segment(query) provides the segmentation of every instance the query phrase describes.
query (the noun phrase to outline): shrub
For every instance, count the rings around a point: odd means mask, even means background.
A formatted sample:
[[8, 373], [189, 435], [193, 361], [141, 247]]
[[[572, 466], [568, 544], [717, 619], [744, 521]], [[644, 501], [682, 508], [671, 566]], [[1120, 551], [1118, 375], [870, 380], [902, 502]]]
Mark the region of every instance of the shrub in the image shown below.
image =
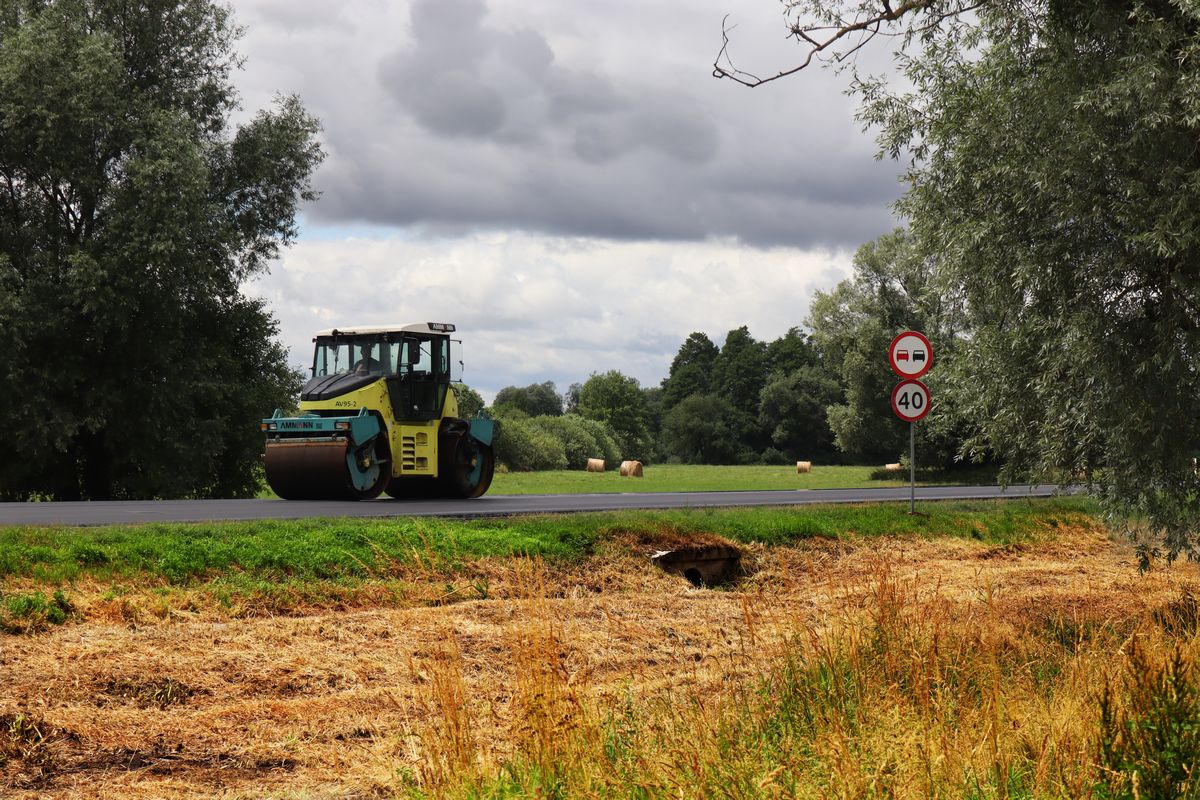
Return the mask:
[[548, 469], [564, 469], [568, 466], [566, 452], [561, 440], [538, 425], [536, 421], [519, 414], [504, 414], [501, 418], [500, 432], [494, 444], [496, 458], [510, 470], [521, 471]]
[[563, 444], [567, 460], [567, 467], [571, 469], [584, 469], [589, 458], [601, 458], [610, 464], [619, 459], [619, 452], [611, 437], [606, 432], [602, 423], [587, 420], [577, 415], [571, 414], [562, 416], [544, 416], [536, 418], [532, 421], [543, 430], [559, 439]]
[[608, 464], [618, 464], [622, 459], [622, 454], [617, 444], [617, 438], [615, 433], [609, 425], [599, 421], [580, 417], [583, 427], [595, 437], [599, 450], [599, 457], [603, 458]]

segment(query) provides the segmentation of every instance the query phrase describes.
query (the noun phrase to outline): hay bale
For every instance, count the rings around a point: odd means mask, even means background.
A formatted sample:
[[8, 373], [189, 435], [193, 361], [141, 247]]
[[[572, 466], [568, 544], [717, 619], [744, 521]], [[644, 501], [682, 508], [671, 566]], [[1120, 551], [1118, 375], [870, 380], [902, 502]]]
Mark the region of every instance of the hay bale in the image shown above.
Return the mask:
[[605, 462], [603, 459], [589, 458], [587, 460], [586, 471], [589, 472], [603, 473], [605, 470]]
[[640, 461], [632, 460], [622, 461], [620, 468], [620, 475], [623, 477], [644, 477], [643, 470], [643, 466]]
[[897, 472], [901, 470], [901, 464], [899, 463], [884, 464], [884, 470], [890, 472]]
[[810, 473], [812, 470], [812, 461], [796, 461], [796, 468], [797, 474]]

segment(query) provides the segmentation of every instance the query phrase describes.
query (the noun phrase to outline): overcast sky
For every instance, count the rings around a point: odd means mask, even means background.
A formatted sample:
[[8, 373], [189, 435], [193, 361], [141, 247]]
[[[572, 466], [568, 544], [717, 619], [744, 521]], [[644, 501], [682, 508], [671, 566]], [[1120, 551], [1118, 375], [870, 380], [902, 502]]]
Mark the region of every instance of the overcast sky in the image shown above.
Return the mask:
[[612, 0], [602, 3], [537, 0], [237, 0], [246, 66], [238, 79], [247, 113], [269, 105], [274, 94], [295, 92], [322, 122], [327, 159], [313, 180], [322, 198], [304, 208], [300, 239], [252, 289], [270, 300], [295, 364], [308, 364], [314, 329], [366, 323], [445, 321], [456, 323], [465, 345], [466, 381], [489, 397], [502, 386], [554, 380], [561, 390], [595, 371], [618, 369], [649, 385], [658, 384], [687, 333], [702, 330], [719, 342], [730, 328], [746, 324], [758, 339], [773, 339], [803, 321], [813, 293], [847, 277], [854, 248], [895, 226], [889, 205], [899, 193], [896, 164], [874, 160], [875, 144], [854, 119], [854, 101], [842, 94], [847, 78], [820, 68], [753, 90], [711, 76], [725, 14], [735, 26], [731, 48], [738, 67], [768, 73], [793, 64], [801, 51], [788, 40], [777, 0]]

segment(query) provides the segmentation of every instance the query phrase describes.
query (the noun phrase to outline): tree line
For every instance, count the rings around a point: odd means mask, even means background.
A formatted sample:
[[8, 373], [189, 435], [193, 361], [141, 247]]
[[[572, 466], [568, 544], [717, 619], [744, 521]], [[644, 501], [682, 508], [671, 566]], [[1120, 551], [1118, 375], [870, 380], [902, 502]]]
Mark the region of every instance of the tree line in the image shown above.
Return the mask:
[[[943, 361], [953, 362], [957, 342], [965, 330], [959, 308], [947, 301], [933, 282], [932, 263], [917, 256], [910, 233], [900, 228], [861, 247], [854, 257], [853, 276], [827, 292], [818, 292], [804, 322], [773, 341], [756, 340], [745, 325], [727, 332], [720, 347], [706, 332], [693, 332], [683, 341], [660, 385], [646, 386], [616, 370], [593, 374], [560, 394], [552, 381], [502, 388], [487, 411], [503, 422], [498, 457], [512, 469], [582, 468], [588, 457], [699, 464], [780, 464], [798, 460], [865, 463], [906, 460], [909, 429], [890, 410], [890, 390], [897, 380], [887, 363], [886, 352], [893, 335], [907, 328], [923, 330], [933, 339], [940, 369], [927, 377], [938, 396]], [[939, 413], [918, 425], [922, 464], [941, 467], [954, 466], [968, 433], [968, 424], [939, 399]], [[466, 388], [467, 410], [483, 407], [482, 398]]]

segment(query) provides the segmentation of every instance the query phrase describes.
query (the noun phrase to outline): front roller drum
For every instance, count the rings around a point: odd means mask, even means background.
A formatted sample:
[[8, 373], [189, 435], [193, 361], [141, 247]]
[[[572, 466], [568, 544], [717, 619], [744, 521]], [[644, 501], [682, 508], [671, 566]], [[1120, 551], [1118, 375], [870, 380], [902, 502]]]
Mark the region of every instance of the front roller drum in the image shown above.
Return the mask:
[[270, 441], [266, 444], [265, 471], [268, 484], [279, 497], [290, 500], [359, 500], [375, 498], [382, 492], [390, 477], [389, 465], [385, 445], [380, 446], [382, 439], [354, 449], [348, 439], [332, 439], [327, 441]]
[[468, 431], [457, 435], [448, 436], [439, 445], [444, 448], [439, 466], [439, 481], [443, 496], [462, 499], [480, 498], [488, 489], [494, 476], [494, 454], [491, 446], [477, 440]]

